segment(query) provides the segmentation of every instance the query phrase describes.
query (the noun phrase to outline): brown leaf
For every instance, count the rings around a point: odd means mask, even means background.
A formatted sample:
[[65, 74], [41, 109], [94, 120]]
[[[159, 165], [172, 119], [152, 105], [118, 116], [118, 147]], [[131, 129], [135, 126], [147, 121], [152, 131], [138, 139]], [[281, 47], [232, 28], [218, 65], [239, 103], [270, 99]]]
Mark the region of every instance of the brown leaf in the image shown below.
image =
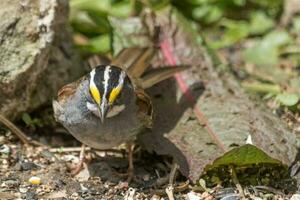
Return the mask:
[[[180, 64], [193, 66], [190, 70], [177, 74], [174, 79], [162, 82], [148, 91], [152, 96], [154, 111], [154, 126], [152, 131], [140, 135], [139, 142], [150, 151], [173, 156], [179, 165], [181, 172], [195, 182], [203, 172], [206, 166], [212, 165], [217, 158], [230, 155], [239, 160], [243, 158], [248, 159], [239, 164], [257, 162], [256, 158], [263, 158], [258, 162], [265, 163], [277, 163], [281, 161], [284, 165], [289, 165], [295, 160], [298, 145], [295, 135], [275, 116], [267, 110], [251, 101], [234, 78], [230, 74], [217, 72], [212, 63], [212, 59], [199, 41], [199, 37], [186, 20], [174, 10], [167, 9], [158, 13], [155, 17], [149, 13], [144, 16], [145, 21], [138, 26], [136, 17], [134, 21], [134, 27], [140, 27], [140, 31], [134, 29], [134, 35], [128, 30], [132, 19], [112, 21], [113, 27], [117, 26], [117, 30], [114, 34], [119, 44], [113, 43], [117, 50], [132, 45], [151, 45], [145, 42], [145, 30], [150, 30], [150, 35], [155, 35], [151, 30], [157, 30], [156, 26], [160, 26], [159, 45], [161, 50], [152, 62], [152, 66], [160, 66]], [[240, 150], [228, 153], [237, 147], [248, 147], [250, 151]], [[250, 143], [257, 148], [249, 148], [249, 142]]]

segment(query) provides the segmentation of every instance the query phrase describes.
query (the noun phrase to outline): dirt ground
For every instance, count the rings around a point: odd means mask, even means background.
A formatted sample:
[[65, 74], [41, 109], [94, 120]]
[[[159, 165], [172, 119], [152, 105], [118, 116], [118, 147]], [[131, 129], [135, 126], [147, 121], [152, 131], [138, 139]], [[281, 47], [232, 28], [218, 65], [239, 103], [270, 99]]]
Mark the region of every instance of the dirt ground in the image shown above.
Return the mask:
[[[0, 142], [1, 147], [0, 150], [1, 155], [0, 159], [0, 199], [173, 199], [188, 199], [192, 200], [197, 199], [220, 199], [224, 200], [233, 199], [240, 199], [239, 192], [243, 191], [246, 199], [288, 199], [292, 195], [290, 192], [265, 186], [255, 186], [225, 187], [217, 186], [210, 188], [205, 186], [205, 182], [199, 182], [199, 184], [192, 184], [184, 177], [180, 173], [176, 173], [174, 183], [172, 187], [169, 184], [172, 165], [172, 159], [168, 157], [148, 153], [137, 146], [134, 153], [135, 177], [133, 181], [128, 185], [126, 182], [126, 177], [119, 175], [126, 172], [127, 166], [126, 152], [122, 149], [118, 149], [114, 151], [99, 152], [88, 148], [86, 154], [84, 168], [80, 173], [74, 176], [70, 173], [79, 161], [80, 144], [62, 129], [58, 127], [55, 134], [51, 134], [45, 133], [37, 135], [32, 132], [30, 136], [48, 145], [48, 147], [28, 146], [23, 145], [11, 132], [5, 129], [1, 129]], [[34, 184], [29, 178], [36, 177], [40, 178], [40, 184]], [[38, 128], [33, 132], [39, 132], [42, 128]], [[24, 127], [29, 132], [30, 128]], [[62, 149], [61, 146], [68, 146]]]

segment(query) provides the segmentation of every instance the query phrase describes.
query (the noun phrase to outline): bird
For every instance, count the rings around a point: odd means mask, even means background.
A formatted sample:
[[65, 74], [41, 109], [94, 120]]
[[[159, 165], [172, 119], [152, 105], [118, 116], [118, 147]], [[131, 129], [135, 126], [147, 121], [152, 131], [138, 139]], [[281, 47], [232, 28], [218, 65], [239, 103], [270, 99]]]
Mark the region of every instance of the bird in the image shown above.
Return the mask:
[[57, 99], [53, 100], [54, 118], [60, 123], [78, 140], [83, 144], [95, 149], [109, 149], [123, 144], [127, 144], [128, 156], [128, 177], [127, 181], [130, 182], [133, 176], [133, 166], [132, 147], [137, 135], [147, 129], [151, 129], [154, 121], [153, 118], [154, 112], [150, 97], [145, 90], [162, 81], [173, 76], [176, 73], [187, 69], [187, 66], [168, 66], [149, 69], [150, 63], [155, 54], [155, 47], [147, 48], [133, 47], [124, 49], [109, 63], [104, 65], [96, 63], [89, 73], [85, 75], [78, 80], [64, 86], [58, 91]]

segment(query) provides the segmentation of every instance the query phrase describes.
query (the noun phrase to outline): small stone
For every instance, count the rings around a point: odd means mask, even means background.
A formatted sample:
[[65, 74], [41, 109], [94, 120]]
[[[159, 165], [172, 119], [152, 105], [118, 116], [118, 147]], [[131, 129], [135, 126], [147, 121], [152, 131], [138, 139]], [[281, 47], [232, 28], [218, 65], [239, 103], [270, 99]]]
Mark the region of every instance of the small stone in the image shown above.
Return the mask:
[[54, 180], [54, 186], [57, 188], [61, 188], [67, 184], [62, 180], [58, 179], [59, 180]]
[[300, 133], [300, 125], [296, 125], [294, 129], [295, 132]]
[[39, 185], [41, 183], [41, 179], [38, 177], [34, 176], [29, 179], [29, 183], [30, 183], [34, 185]]
[[71, 155], [64, 155], [62, 158], [64, 161], [69, 162], [71, 161], [73, 163], [79, 163], [79, 158], [77, 156]]
[[300, 194], [295, 194], [289, 199], [292, 200], [300, 200]]
[[42, 157], [50, 161], [55, 161], [55, 155], [49, 151], [48, 150], [45, 150], [41, 151], [41, 153]]
[[191, 200], [201, 200], [201, 197], [197, 194], [194, 192], [192, 191], [188, 193], [187, 196], [188, 198], [186, 199]]
[[0, 144], [4, 144], [5, 140], [5, 137], [4, 136], [0, 136]]
[[30, 190], [26, 192], [26, 199], [30, 199], [33, 200], [38, 199], [37, 195], [34, 191], [30, 191]]
[[71, 198], [75, 198], [74, 199], [79, 197], [79, 194], [76, 192], [71, 194]]
[[14, 167], [12, 168], [17, 171], [21, 171], [22, 169], [22, 167], [20, 163], [16, 163]]
[[7, 180], [6, 182], [5, 180], [5, 185], [8, 187], [13, 188], [11, 187], [15, 187], [19, 185], [19, 181], [17, 180]]
[[161, 197], [155, 194], [151, 197], [151, 199], [149, 200], [160, 200], [161, 198]]
[[90, 173], [87, 166], [85, 166], [75, 177], [79, 182], [83, 182], [89, 180], [90, 176]]
[[41, 168], [39, 166], [32, 162], [22, 162], [21, 165], [22, 170], [26, 171]]
[[6, 145], [4, 144], [0, 146], [0, 153], [5, 154], [9, 154], [10, 152], [10, 148]]
[[25, 193], [29, 190], [26, 188], [20, 187], [19, 190], [20, 193]]

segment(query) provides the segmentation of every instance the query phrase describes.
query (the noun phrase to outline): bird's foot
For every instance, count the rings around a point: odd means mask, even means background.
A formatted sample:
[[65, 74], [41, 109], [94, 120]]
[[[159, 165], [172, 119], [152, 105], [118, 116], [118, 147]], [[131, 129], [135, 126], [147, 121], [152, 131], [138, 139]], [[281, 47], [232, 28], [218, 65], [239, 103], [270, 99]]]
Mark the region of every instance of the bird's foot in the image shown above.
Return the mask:
[[71, 172], [72, 175], [74, 176], [78, 174], [83, 168], [83, 165], [85, 161], [85, 146], [84, 143], [81, 147], [81, 149], [79, 157], [79, 162]]

